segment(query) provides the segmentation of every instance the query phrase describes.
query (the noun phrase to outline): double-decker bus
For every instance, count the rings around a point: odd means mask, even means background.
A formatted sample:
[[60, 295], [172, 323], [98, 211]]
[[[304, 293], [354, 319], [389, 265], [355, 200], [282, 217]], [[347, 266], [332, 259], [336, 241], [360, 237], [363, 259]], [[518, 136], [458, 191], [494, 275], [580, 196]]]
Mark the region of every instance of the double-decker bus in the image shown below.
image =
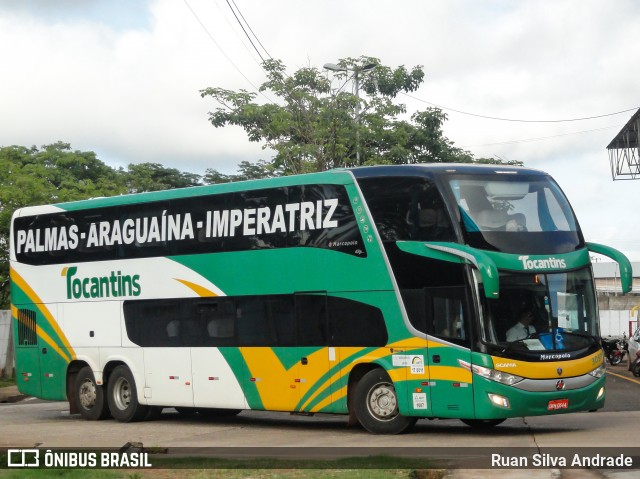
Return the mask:
[[444, 164], [370, 167], [98, 199], [19, 209], [12, 218], [11, 251], [12, 310], [19, 391], [45, 399], [69, 401], [71, 411], [91, 420], [109, 417], [125, 422], [147, 419], [170, 407], [184, 413], [220, 416], [251, 410], [346, 414], [372, 433], [402, 433], [420, 418], [458, 418], [473, 426], [494, 426], [507, 418], [595, 410], [605, 403], [605, 376], [590, 252], [608, 255], [620, 264], [623, 291], [631, 288], [631, 267], [624, 255], [609, 247], [585, 242], [569, 203], [552, 178], [541, 171], [517, 167]]

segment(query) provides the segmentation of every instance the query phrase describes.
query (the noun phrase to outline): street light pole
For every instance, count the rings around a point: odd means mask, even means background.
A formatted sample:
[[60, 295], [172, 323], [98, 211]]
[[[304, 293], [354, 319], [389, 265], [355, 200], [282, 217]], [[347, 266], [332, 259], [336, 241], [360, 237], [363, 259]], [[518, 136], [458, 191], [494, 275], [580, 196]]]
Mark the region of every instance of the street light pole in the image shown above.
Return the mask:
[[355, 94], [356, 96], [356, 102], [355, 113], [357, 125], [356, 132], [356, 157], [357, 165], [360, 166], [360, 151], [359, 147], [360, 141], [360, 104], [359, 89], [360, 73], [371, 70], [376, 66], [373, 62], [362, 66], [344, 67], [331, 63], [327, 63], [322, 66], [327, 70], [339, 72], [353, 72]]

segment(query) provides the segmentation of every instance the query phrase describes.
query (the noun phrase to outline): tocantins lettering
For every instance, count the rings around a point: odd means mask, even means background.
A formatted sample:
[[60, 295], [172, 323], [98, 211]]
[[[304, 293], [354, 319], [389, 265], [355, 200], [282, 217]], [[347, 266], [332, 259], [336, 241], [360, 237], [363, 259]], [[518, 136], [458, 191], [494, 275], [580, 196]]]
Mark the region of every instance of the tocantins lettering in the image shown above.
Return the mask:
[[529, 256], [519, 256], [518, 258], [522, 263], [524, 270], [539, 269], [563, 269], [567, 268], [565, 259], [560, 259], [552, 257], [541, 259], [529, 259]]
[[141, 295], [140, 274], [124, 274], [120, 271], [111, 271], [107, 276], [89, 277], [83, 277], [78, 274], [78, 267], [70, 267], [64, 268], [61, 275], [66, 278], [66, 287], [67, 299], [88, 299], [133, 296], [135, 297]]

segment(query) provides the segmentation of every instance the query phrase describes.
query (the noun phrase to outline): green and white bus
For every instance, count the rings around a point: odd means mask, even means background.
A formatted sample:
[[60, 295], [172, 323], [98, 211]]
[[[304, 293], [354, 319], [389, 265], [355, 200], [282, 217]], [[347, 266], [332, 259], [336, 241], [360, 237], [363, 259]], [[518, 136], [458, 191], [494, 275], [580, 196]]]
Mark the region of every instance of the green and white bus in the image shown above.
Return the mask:
[[371, 167], [90, 200], [20, 209], [13, 215], [11, 253], [12, 309], [19, 390], [44, 399], [69, 401], [71, 411], [93, 421], [110, 416], [124, 422], [153, 418], [165, 407], [214, 417], [252, 410], [347, 414], [372, 433], [401, 433], [421, 418], [458, 418], [472, 426], [492, 426], [508, 418], [600, 409], [605, 401], [605, 376], [590, 252], [608, 255], [620, 263], [623, 290], [631, 288], [630, 262], [617, 250], [585, 241], [568, 201], [551, 177], [541, 171], [517, 167], [443, 164]]

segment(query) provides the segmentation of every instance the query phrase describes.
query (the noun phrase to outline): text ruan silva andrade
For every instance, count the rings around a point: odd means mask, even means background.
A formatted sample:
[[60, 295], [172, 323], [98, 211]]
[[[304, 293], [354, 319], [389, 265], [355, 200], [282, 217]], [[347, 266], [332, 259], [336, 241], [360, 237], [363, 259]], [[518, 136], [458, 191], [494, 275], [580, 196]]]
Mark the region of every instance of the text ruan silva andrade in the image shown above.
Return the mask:
[[594, 454], [596, 455], [582, 455], [577, 453], [566, 455], [556, 455], [545, 453], [534, 454], [532, 457], [522, 456], [513, 456], [495, 453], [491, 454], [491, 467], [514, 468], [539, 467], [543, 468], [548, 467], [575, 467], [584, 468], [588, 467], [599, 468], [629, 468], [634, 467], [633, 458], [624, 454], [612, 455]]

